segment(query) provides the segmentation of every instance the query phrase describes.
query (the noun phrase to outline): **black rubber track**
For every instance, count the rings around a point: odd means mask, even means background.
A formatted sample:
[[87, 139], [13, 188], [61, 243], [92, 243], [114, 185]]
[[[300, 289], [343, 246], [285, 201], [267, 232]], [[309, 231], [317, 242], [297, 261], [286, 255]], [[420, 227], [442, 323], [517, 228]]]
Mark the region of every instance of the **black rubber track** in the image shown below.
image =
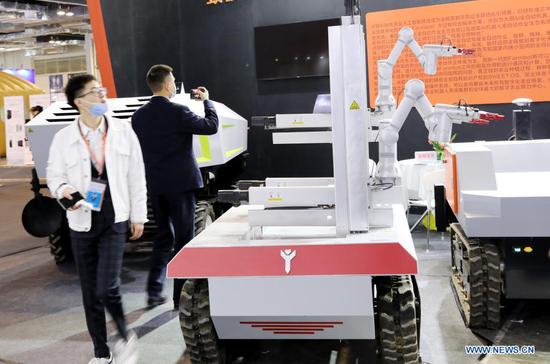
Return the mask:
[[380, 353], [384, 363], [388, 363], [411, 364], [420, 362], [417, 323], [417, 305], [412, 282], [410, 276], [393, 276], [391, 277], [378, 277], [376, 281], [377, 301], [378, 340], [380, 349]]
[[180, 323], [188, 353], [193, 364], [222, 364], [226, 361], [224, 351], [220, 343], [212, 321], [210, 315], [208, 284], [207, 279], [189, 279], [184, 284], [180, 300]]
[[205, 229], [207, 225], [215, 220], [215, 215], [213, 207], [209, 202], [205, 201], [198, 201], [196, 206], [195, 213], [195, 236], [196, 236]]

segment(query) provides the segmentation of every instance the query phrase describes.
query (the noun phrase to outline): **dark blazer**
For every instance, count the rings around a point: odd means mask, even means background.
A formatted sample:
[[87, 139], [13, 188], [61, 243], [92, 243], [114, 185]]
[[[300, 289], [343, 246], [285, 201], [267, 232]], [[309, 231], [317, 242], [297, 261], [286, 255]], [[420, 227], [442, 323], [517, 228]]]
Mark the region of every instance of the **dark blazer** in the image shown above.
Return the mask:
[[145, 167], [148, 192], [152, 194], [171, 194], [184, 192], [202, 188], [203, 183], [193, 150], [193, 134], [208, 135], [215, 134], [218, 129], [218, 118], [213, 103], [209, 100], [204, 101], [205, 117], [201, 118], [185, 106], [171, 102], [167, 98], [160, 96], [153, 96], [150, 101], [135, 112], [132, 117], [132, 126], [140, 141]]

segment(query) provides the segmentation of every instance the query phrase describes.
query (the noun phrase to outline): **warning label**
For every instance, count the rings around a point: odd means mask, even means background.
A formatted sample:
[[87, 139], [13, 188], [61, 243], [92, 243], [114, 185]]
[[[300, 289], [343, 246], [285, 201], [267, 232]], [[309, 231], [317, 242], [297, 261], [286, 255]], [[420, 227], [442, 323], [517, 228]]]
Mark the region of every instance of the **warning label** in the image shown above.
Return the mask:
[[359, 103], [358, 105], [357, 101], [353, 101], [350, 107], [350, 110], [359, 110], [360, 108]]

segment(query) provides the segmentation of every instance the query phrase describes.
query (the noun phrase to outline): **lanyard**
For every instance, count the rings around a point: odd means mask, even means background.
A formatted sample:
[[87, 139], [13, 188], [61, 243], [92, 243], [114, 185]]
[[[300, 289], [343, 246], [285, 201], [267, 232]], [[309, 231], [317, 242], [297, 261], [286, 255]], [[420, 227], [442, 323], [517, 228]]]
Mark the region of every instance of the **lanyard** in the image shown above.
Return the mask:
[[104, 170], [104, 164], [105, 146], [107, 133], [108, 125], [106, 118], [105, 119], [105, 130], [102, 135], [101, 150], [100, 155], [96, 156], [89, 142], [82, 131], [80, 124], [78, 124], [81, 135], [88, 149], [89, 155], [90, 155], [90, 159], [96, 168], [100, 177]]

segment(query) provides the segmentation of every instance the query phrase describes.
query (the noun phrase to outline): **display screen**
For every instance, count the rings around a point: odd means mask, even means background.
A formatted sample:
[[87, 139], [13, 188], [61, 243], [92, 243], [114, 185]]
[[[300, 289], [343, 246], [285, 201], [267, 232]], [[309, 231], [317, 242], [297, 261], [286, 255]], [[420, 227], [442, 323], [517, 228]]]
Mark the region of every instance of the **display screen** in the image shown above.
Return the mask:
[[258, 79], [265, 80], [310, 77], [329, 76], [328, 47], [328, 26], [340, 25], [340, 19], [326, 19], [324, 20], [259, 27], [255, 27], [256, 74]]
[[1, 69], [0, 67], [0, 71], [16, 76], [34, 84], [35, 82], [35, 70], [33, 69], [19, 69], [11, 68]]

